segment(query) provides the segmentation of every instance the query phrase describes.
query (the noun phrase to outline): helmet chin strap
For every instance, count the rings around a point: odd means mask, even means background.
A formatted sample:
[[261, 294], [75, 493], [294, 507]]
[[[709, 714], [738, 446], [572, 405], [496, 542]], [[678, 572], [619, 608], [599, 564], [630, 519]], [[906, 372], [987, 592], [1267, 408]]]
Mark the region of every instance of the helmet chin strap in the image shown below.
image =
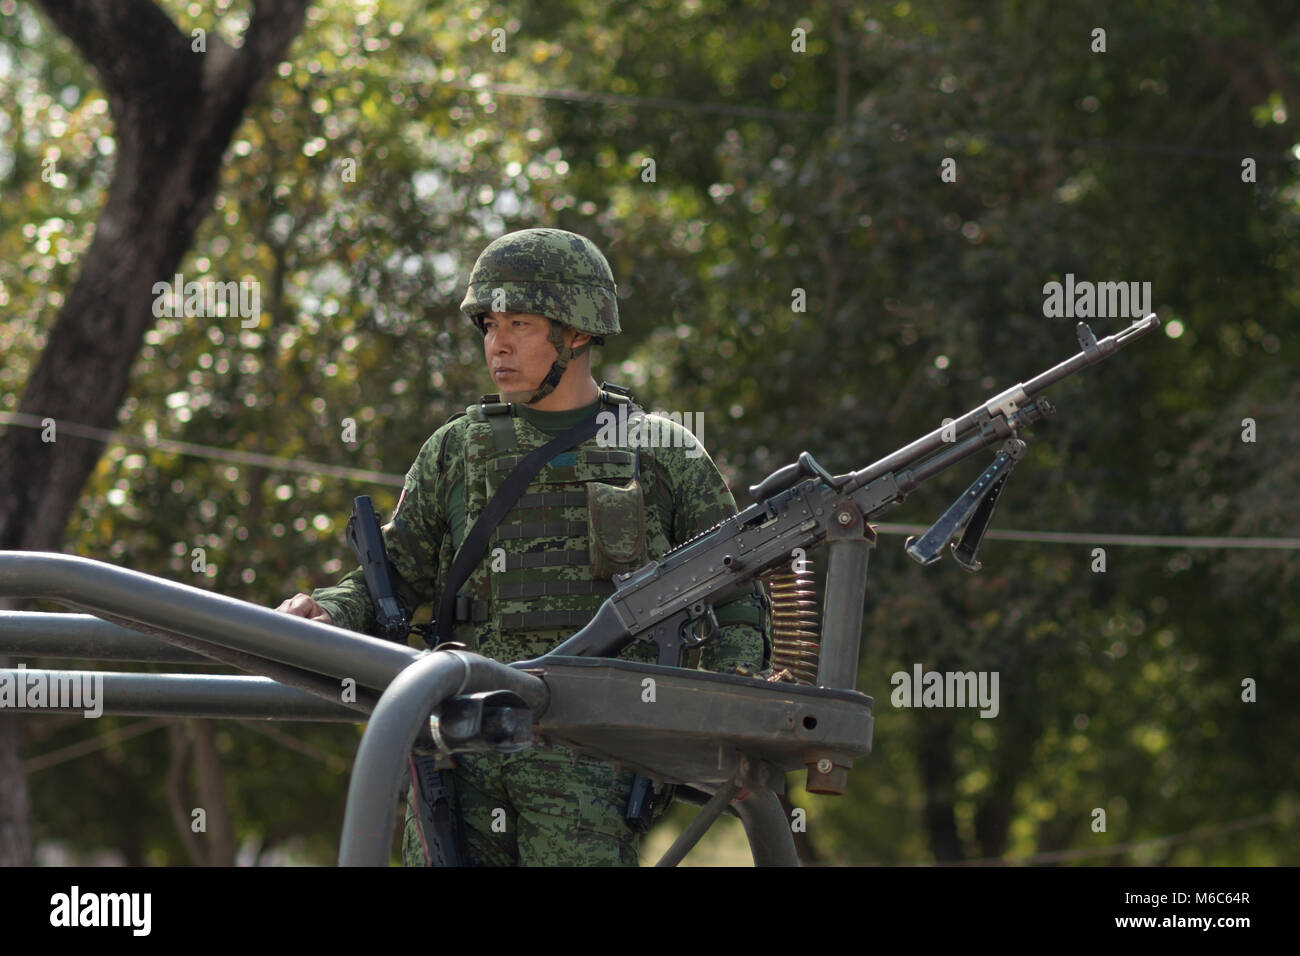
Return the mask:
[[566, 347], [564, 343], [564, 326], [552, 320], [547, 340], [557, 350], [557, 358], [535, 392], [522, 404], [531, 405], [541, 400], [553, 392], [561, 380], [570, 360], [581, 355], [590, 349], [591, 341], [577, 348]]

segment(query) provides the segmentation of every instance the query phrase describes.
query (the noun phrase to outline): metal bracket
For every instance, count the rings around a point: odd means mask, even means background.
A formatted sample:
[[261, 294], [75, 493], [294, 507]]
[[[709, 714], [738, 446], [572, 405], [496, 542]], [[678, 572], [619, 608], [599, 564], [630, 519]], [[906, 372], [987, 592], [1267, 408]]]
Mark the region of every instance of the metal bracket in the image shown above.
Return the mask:
[[954, 559], [964, 570], [974, 573], [983, 567], [976, 555], [988, 527], [1000, 496], [1016, 463], [1023, 457], [1027, 445], [1022, 441], [1014, 438], [1006, 443], [1004, 450], [1012, 459], [1005, 470], [988, 489], [976, 507], [965, 527], [960, 540], [949, 546]]
[[1024, 441], [1013, 438], [1006, 441], [992, 463], [920, 538], [909, 537], [905, 544], [906, 553], [922, 565], [932, 564], [939, 559], [943, 547], [962, 529], [967, 529], [960, 543], [952, 550], [960, 565], [969, 571], [979, 570], [980, 565], [975, 556], [1005, 482], [1017, 461], [1023, 457], [1027, 447]]
[[444, 754], [463, 752], [514, 753], [528, 748], [531, 744], [532, 711], [520, 696], [510, 691], [489, 691], [451, 698], [429, 720], [430, 731], [437, 750]]

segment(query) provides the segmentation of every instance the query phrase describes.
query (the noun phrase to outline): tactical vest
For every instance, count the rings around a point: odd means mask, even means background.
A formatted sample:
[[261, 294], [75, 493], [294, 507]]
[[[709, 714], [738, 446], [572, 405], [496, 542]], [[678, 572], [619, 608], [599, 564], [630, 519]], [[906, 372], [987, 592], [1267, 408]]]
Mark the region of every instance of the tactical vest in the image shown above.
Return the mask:
[[[599, 444], [596, 436], [545, 464], [493, 533], [486, 555], [458, 592], [456, 638], [486, 655], [506, 662], [544, 654], [586, 624], [613, 589], [612, 575], [634, 569], [668, 550], [669, 541], [656, 510], [646, 507], [647, 451]], [[463, 445], [463, 479], [465, 519], [452, 546], [443, 548], [443, 569], [498, 488], [527, 452], [553, 438], [516, 414], [516, 405], [500, 402], [494, 394], [467, 409]], [[644, 413], [627, 395], [607, 384], [601, 391], [601, 409], [617, 415], [619, 406], [626, 405], [628, 420]], [[632, 647], [623, 656], [653, 661], [652, 647]]]

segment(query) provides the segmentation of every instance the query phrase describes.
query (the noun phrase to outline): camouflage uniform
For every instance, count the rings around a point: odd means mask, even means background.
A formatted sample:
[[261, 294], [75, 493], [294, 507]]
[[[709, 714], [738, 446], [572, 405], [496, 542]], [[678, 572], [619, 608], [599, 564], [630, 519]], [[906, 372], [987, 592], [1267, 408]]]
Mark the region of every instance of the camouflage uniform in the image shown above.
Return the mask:
[[[641, 447], [638, 464], [632, 448], [611, 446], [608, 430], [547, 462], [494, 532], [484, 558], [459, 591], [454, 635], [472, 650], [505, 663], [546, 653], [585, 624], [612, 590], [611, 575], [638, 567], [736, 512], [734, 499], [710, 457], [684, 427], [659, 416], [645, 416], [659, 437], [652, 447]], [[430, 602], [436, 609], [452, 560], [479, 513], [524, 454], [601, 409], [616, 415], [621, 404], [630, 423], [641, 413], [624, 395], [602, 389], [599, 400], [584, 408], [548, 413], [488, 396], [439, 428], [427, 441], [407, 475], [397, 509], [383, 531], [399, 600], [409, 611]], [[637, 864], [636, 836], [623, 817], [633, 776], [599, 760], [580, 758], [558, 745], [550, 753], [534, 748], [516, 755], [457, 755], [455, 786], [468, 837], [471, 862], [481, 865], [538, 864]], [[738, 665], [759, 666], [765, 654], [766, 633], [761, 590], [750, 597], [716, 608], [721, 633], [701, 650], [701, 667], [727, 671]], [[312, 593], [338, 626], [369, 633], [375, 620], [360, 568], [335, 585]], [[409, 865], [423, 863], [409, 807], [403, 857]], [[624, 650], [623, 658], [655, 661], [655, 647], [639, 643]]]

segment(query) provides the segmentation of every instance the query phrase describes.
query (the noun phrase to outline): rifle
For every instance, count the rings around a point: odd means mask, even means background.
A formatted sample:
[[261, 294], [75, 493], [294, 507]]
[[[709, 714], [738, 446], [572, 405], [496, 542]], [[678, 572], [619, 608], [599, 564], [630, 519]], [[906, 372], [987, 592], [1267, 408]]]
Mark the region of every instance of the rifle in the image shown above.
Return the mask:
[[[417, 751], [411, 754], [409, 763], [416, 800], [415, 815], [421, 843], [427, 860], [434, 865], [459, 866], [466, 860], [464, 836], [454, 809], [454, 798], [446, 775], [435, 757]], [[397, 599], [392, 584], [392, 577], [379, 523], [369, 496], [359, 496], [354, 499], [354, 510], [347, 524], [346, 537], [357, 556], [363, 571], [376, 616], [376, 636], [405, 645], [411, 628], [407, 614]]]
[[368, 591], [374, 606], [376, 621], [376, 636], [405, 645], [411, 629], [408, 616], [397, 600], [392, 584], [391, 568], [387, 558], [378, 519], [369, 496], [364, 495], [354, 498], [354, 510], [346, 527], [346, 539], [356, 554], [365, 577]]
[[961, 416], [857, 471], [832, 477], [807, 451], [748, 490], [755, 503], [640, 568], [614, 577], [615, 590], [588, 624], [544, 656], [511, 665], [523, 669], [544, 667], [549, 657], [613, 657], [635, 640], [658, 644], [661, 664], [678, 665], [683, 651], [710, 639], [718, 629], [712, 606], [736, 598], [758, 578], [823, 542], [829, 543], [826, 604], [817, 684], [826, 687], [855, 687], [867, 558], [875, 537], [867, 522], [894, 507], [922, 483], [995, 443], [1003, 443], [994, 460], [923, 536], [906, 540], [906, 553], [923, 565], [938, 561], [944, 545], [961, 532], [951, 549], [958, 564], [970, 572], [980, 569], [977, 552], [1008, 477], [1028, 446], [1018, 435], [1023, 429], [1054, 414], [1054, 407], [1038, 394], [1081, 369], [1097, 363], [1160, 326], [1155, 313], [1100, 341], [1082, 321], [1075, 329], [1081, 352], [1028, 380], [1000, 392]]

